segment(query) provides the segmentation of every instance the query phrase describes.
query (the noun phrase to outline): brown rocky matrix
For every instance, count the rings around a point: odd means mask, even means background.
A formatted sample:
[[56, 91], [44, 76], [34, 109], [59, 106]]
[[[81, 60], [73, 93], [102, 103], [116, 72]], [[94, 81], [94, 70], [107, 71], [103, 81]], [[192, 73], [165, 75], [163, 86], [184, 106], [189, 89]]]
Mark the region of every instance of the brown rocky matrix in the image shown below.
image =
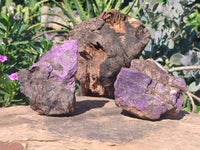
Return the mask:
[[18, 73], [18, 77], [21, 84], [20, 91], [30, 100], [30, 104], [31, 108], [41, 114], [50, 115], [70, 115], [74, 114], [75, 110], [75, 101], [76, 103], [75, 94], [75, 74], [77, 70], [77, 52], [78, 46], [76, 40], [71, 40], [60, 46], [55, 47], [50, 50], [43, 55], [39, 61], [32, 66], [26, 69], [21, 69]]
[[81, 91], [83, 95], [96, 96], [103, 96], [111, 98], [114, 98], [114, 90], [113, 85], [117, 75], [122, 67], [129, 67], [132, 59], [139, 57], [142, 51], [148, 42], [150, 38], [150, 33], [148, 29], [138, 20], [130, 17], [130, 16], [122, 14], [118, 11], [113, 9], [103, 13], [99, 16], [85, 21], [74, 27], [74, 28], [69, 35], [69, 39], [76, 39], [78, 42], [78, 70], [76, 76], [77, 80], [81, 83]]

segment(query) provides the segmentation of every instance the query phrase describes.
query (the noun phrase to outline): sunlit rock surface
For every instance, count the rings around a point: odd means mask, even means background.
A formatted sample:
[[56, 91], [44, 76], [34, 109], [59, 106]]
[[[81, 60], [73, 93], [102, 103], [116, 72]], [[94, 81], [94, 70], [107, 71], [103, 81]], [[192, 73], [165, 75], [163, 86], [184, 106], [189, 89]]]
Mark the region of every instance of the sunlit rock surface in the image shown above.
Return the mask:
[[23, 69], [19, 71], [18, 76], [19, 80], [21, 84], [21, 92], [25, 94], [25, 95], [30, 101], [32, 109], [40, 113], [40, 114], [53, 115], [69, 114], [70, 115], [74, 113], [75, 109], [75, 76], [77, 69], [77, 54], [78, 46], [76, 40], [71, 40], [60, 46], [53, 48], [42, 56], [40, 60], [35, 64], [28, 69]]
[[186, 86], [185, 81], [181, 79], [170, 75], [158, 64], [154, 61], [149, 59], [150, 60], [132, 60], [130, 68], [122, 68], [116, 80], [114, 85], [115, 89], [115, 101], [116, 105], [127, 111], [132, 114], [144, 119], [148, 119], [152, 120], [159, 119], [162, 114], [177, 114], [181, 110], [182, 102], [182, 95], [181, 90], [186, 92]]

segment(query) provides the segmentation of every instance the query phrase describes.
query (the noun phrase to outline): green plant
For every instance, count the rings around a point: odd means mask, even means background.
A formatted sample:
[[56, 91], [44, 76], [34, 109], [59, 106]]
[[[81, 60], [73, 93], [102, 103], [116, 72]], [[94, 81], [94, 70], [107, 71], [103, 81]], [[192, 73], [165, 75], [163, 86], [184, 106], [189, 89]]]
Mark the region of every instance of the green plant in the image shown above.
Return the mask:
[[31, 37], [37, 32], [33, 30], [31, 31], [28, 30], [29, 24], [23, 19], [24, 17], [23, 15], [17, 12], [15, 13], [16, 10], [13, 5], [8, 8], [4, 7], [2, 12], [0, 16], [0, 25], [1, 23], [0, 30], [0, 41], [1, 43], [5, 43], [0, 46], [1, 50], [0, 54], [7, 56], [9, 59], [7, 63], [10, 67], [7, 72], [11, 72], [16, 71], [23, 67], [27, 67], [29, 64], [33, 64], [35, 62], [36, 58], [37, 57], [31, 57], [37, 55], [35, 51], [31, 51], [32, 48], [30, 47]]
[[174, 2], [168, 3], [164, 5], [152, 0], [152, 2], [147, 3], [137, 16], [143, 23], [150, 27], [151, 35], [152, 33], [152, 38], [149, 44], [145, 49], [145, 50], [144, 54], [143, 52], [144, 58], [150, 57], [156, 59], [160, 57], [165, 56], [169, 57], [178, 52], [183, 54], [187, 52], [188, 50], [193, 48], [194, 46], [199, 47], [199, 43], [193, 39], [197, 38], [196, 37], [196, 33], [195, 32], [191, 32], [192, 28], [186, 26], [186, 17], [190, 12], [190, 8], [185, 4], [181, 3], [181, 1]]
[[[96, 16], [100, 15], [103, 11], [107, 11], [111, 9], [115, 9], [119, 10], [123, 13], [131, 15], [133, 17], [137, 15], [147, 1], [148, 0], [146, 0], [139, 6], [137, 11], [133, 13], [131, 11], [135, 4], [137, 0], [132, 0], [132, 4], [130, 6], [128, 5], [123, 5], [126, 3], [119, 0], [103, 0], [105, 1], [99, 0], [84, 0], [80, 2], [81, 1], [76, 0], [72, 1], [64, 0], [57, 2], [59, 1], [53, 0], [42, 0], [36, 4], [36, 6], [43, 3], [50, 3], [55, 5], [61, 8], [65, 14], [70, 20], [72, 22], [73, 26], [77, 25], [79, 22], [76, 17], [73, 11], [75, 8], [80, 18], [80, 21], [84, 21], [90, 18], [96, 17]], [[63, 17], [58, 14], [52, 13], [44, 13], [42, 14], [37, 14], [31, 17], [34, 17], [44, 15], [54, 15], [59, 17], [63, 19], [65, 23], [66, 24], [60, 24], [56, 22], [48, 21], [50, 22], [42, 22], [29, 27], [30, 30], [32, 27], [39, 26], [42, 24], [49, 23], [56, 23], [66, 28], [63, 30], [51, 30], [46, 32], [46, 33], [55, 32], [69, 32], [72, 28], [67, 20]], [[38, 35], [33, 38], [36, 38], [40, 36], [45, 33], [42, 33]], [[86, 4], [87, 7], [86, 7], [81, 4]]]
[[[200, 96], [200, 52], [192, 50], [191, 50], [184, 55], [179, 53], [177, 53], [171, 56], [170, 61], [173, 65], [172, 69], [170, 66], [169, 72], [171, 72], [175, 75], [184, 78], [185, 81], [188, 86], [188, 93], [185, 94], [187, 94], [190, 101], [191, 101], [192, 107], [192, 111], [195, 112], [199, 112], [200, 98], [199, 99], [196, 95]], [[190, 105], [190, 103], [188, 101], [187, 104], [185, 106], [187, 109]], [[195, 102], [193, 99], [193, 98], [196, 100]], [[196, 94], [194, 95], [192, 94]]]
[[40, 57], [49, 50], [50, 50], [53, 45], [53, 39], [55, 38], [51, 38], [46, 32], [45, 35], [44, 33], [40, 41], [37, 41], [35, 40], [30, 44], [34, 49], [35, 50], [38, 52], [39, 52], [39, 57]]
[[13, 105], [28, 105], [29, 103], [29, 102], [20, 92], [19, 86], [20, 87], [18, 80], [17, 82], [17, 78], [12, 78], [13, 75], [17, 75], [18, 74], [14, 73], [10, 75], [6, 74], [4, 74], [3, 77], [0, 78], [0, 107], [5, 107]]
[[[199, 31], [200, 31], [200, 14], [199, 10], [200, 8], [200, 4], [196, 5], [198, 6], [195, 5], [193, 6], [194, 12], [189, 15], [188, 17], [187, 24], [185, 25], [192, 26], [194, 30]], [[194, 7], [195, 6], [197, 7]]]
[[[33, 30], [29, 30], [29, 26], [35, 23], [38, 20], [30, 19], [29, 17], [30, 13], [30, 9], [26, 7], [24, 8], [20, 5], [16, 6], [13, 2], [12, 5], [8, 7], [4, 6], [1, 10], [0, 19], [0, 61], [0, 101], [0, 107], [5, 106], [24, 104], [29, 104], [28, 100], [24, 96], [19, 89], [20, 85], [17, 79], [17, 72], [22, 68], [26, 68], [34, 64], [42, 54], [50, 49], [52, 45], [52, 41], [47, 35], [42, 38], [41, 42], [36, 41], [32, 40], [33, 35], [35, 35], [37, 31], [42, 31], [40, 26], [32, 29]], [[33, 46], [35, 42], [40, 42], [40, 45]], [[38, 50], [42, 48], [42, 51]]]
[[[200, 46], [198, 36], [198, 34], [187, 20], [187, 15], [190, 18], [197, 19], [197, 11], [193, 11], [197, 6], [193, 0], [188, 1], [184, 2], [180, 0], [170, 1], [159, 3], [154, 0], [150, 0], [152, 1], [147, 2], [141, 10], [136, 17], [142, 21], [146, 26], [150, 27], [152, 38], [142, 55], [142, 59], [152, 58], [158, 61], [173, 75], [178, 77], [183, 78], [188, 86], [188, 92], [184, 94], [186, 98], [184, 108], [190, 110], [194, 112], [198, 112], [200, 106], [200, 99], [196, 96], [200, 96], [199, 68], [200, 70], [199, 54], [199, 50]], [[195, 15], [189, 15], [195, 13]], [[140, 5], [139, 1], [137, 4]]]

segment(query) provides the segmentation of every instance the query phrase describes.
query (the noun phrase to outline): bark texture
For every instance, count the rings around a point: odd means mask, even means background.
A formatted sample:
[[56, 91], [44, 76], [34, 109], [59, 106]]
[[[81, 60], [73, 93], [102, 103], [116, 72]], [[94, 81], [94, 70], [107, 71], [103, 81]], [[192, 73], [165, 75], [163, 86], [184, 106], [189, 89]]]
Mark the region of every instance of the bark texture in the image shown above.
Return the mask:
[[138, 58], [148, 42], [150, 38], [150, 33], [148, 29], [138, 20], [126, 15], [120, 13], [119, 11], [112, 9], [107, 12], [103, 12], [100, 16], [85, 21], [74, 27], [74, 29], [70, 32], [69, 37], [70, 40], [75, 39], [78, 41], [78, 70], [76, 76], [77, 80], [81, 83], [81, 89], [82, 95], [95, 96], [103, 96], [111, 98], [114, 98], [114, 90], [113, 85], [117, 75], [122, 67], [129, 67], [132, 59]]

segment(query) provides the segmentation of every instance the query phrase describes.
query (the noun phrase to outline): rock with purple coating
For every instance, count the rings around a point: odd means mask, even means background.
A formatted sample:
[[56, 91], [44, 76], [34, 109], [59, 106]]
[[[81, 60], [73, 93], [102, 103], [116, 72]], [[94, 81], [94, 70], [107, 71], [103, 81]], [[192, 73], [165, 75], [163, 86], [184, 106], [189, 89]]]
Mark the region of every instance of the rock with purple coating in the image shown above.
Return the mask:
[[24, 93], [26, 97], [30, 100], [30, 104], [31, 108], [41, 114], [50, 115], [72, 115], [75, 111], [75, 75], [77, 71], [77, 54], [78, 46], [76, 40], [71, 40], [60, 46], [53, 48], [42, 56], [40, 60], [35, 64], [28, 69], [23, 69], [18, 72], [18, 77], [21, 84], [20, 88], [22, 93]]
[[134, 59], [136, 60], [132, 60], [130, 68], [122, 68], [114, 84], [115, 92], [115, 102], [117, 106], [127, 111], [132, 114], [144, 119], [156, 120], [159, 119], [162, 114], [177, 114], [181, 110], [182, 102], [182, 95], [181, 91], [187, 91], [186, 84], [182, 79], [169, 75], [159, 64], [154, 61], [150, 59], [144, 60]]

